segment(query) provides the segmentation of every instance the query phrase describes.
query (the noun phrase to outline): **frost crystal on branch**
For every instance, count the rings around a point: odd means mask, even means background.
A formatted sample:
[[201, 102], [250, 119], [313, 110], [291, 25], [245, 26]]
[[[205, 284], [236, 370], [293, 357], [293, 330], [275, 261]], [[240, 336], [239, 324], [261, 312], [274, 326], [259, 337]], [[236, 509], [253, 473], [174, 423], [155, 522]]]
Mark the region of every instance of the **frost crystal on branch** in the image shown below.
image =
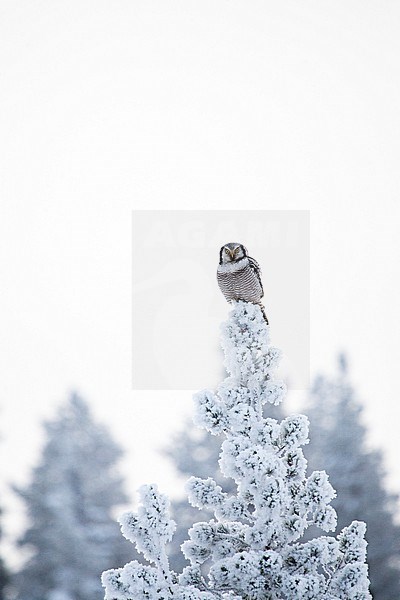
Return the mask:
[[263, 406], [267, 403], [278, 405], [282, 400], [286, 391], [283, 383], [272, 379], [281, 353], [269, 344], [269, 329], [258, 306], [238, 300], [235, 304], [229, 319], [222, 327], [222, 344], [228, 376], [214, 391], [204, 390], [194, 395], [196, 409], [195, 422], [214, 435], [224, 434], [219, 463], [222, 473], [236, 482], [236, 494], [227, 493], [211, 478], [191, 477], [187, 483], [188, 500], [195, 508], [212, 510], [215, 517], [208, 522], [195, 523], [189, 531], [189, 538], [181, 547], [190, 564], [179, 576], [169, 570], [164, 546], [174, 530], [167, 513], [167, 502], [152, 485], [141, 493], [142, 505], [136, 515], [130, 513], [121, 519], [124, 533], [155, 566], [147, 568], [134, 562], [121, 569], [103, 574], [107, 600], [124, 600], [177, 598], [183, 600], [202, 599], [257, 600], [366, 600], [370, 598], [365, 560], [366, 543], [364, 539], [365, 525], [355, 521], [341, 532], [337, 538], [325, 536], [306, 542], [300, 540], [311, 523], [326, 532], [333, 531], [336, 525], [336, 514], [330, 503], [336, 495], [324, 471], [315, 471], [307, 475], [307, 463], [301, 447], [308, 443], [309, 420], [303, 415], [291, 415], [280, 422], [263, 416]]

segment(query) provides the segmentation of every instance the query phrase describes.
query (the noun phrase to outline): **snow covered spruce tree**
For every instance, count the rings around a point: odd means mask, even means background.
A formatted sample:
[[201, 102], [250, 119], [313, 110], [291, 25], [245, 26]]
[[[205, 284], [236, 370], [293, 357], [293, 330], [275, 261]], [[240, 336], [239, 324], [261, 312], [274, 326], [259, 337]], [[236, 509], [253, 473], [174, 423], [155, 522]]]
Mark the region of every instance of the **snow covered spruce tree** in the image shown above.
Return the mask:
[[385, 488], [385, 474], [381, 452], [368, 450], [366, 446], [366, 430], [361, 420], [362, 408], [356, 397], [355, 392], [349, 380], [347, 362], [345, 355], [340, 355], [338, 362], [338, 373], [332, 377], [320, 375], [316, 378], [311, 391], [308, 412], [310, 419], [311, 442], [307, 449], [307, 457], [312, 468], [319, 468], [322, 464], [327, 468], [332, 482], [338, 494], [333, 503], [338, 515], [338, 528], [342, 527], [353, 519], [362, 518], [367, 523], [368, 559], [371, 591], [375, 600], [391, 600], [400, 598], [400, 526], [395, 523], [395, 514], [398, 509], [398, 497], [387, 492]]
[[336, 537], [324, 536], [302, 543], [301, 538], [309, 524], [316, 524], [325, 531], [334, 530], [336, 523], [336, 514], [330, 503], [335, 494], [324, 471], [316, 471], [307, 476], [305, 459], [301, 448], [308, 440], [308, 419], [302, 415], [290, 416], [280, 421], [262, 416], [264, 403], [279, 404], [285, 395], [285, 384], [272, 378], [281, 353], [269, 343], [269, 330], [258, 305], [237, 301], [228, 320], [222, 327], [222, 343], [228, 376], [215, 391], [205, 390], [195, 394], [197, 424], [215, 435], [224, 434], [219, 464], [223, 474], [234, 479], [236, 486], [235, 493], [227, 493], [211, 478], [191, 477], [187, 484], [189, 500], [195, 507], [213, 510], [214, 519], [195, 523], [189, 531], [189, 539], [182, 544], [182, 551], [191, 562], [179, 576], [170, 569], [166, 549], [176, 526], [169, 516], [167, 498], [159, 493], [155, 485], [143, 486], [140, 491], [140, 505], [137, 513], [126, 513], [120, 519], [123, 533], [152, 564], [144, 566], [133, 560], [122, 568], [106, 571], [102, 577], [106, 600], [166, 600], [172, 598], [183, 600], [245, 599], [326, 600], [365, 600], [369, 598], [366, 557], [365, 524], [358, 521], [353, 522]]
[[[3, 559], [1, 555], [0, 557], [0, 600], [4, 600], [6, 596], [6, 589], [9, 582], [10, 578], [9, 572]], [[2, 534], [1, 527], [0, 530], [0, 539], [1, 541]], [[2, 512], [1, 508], [0, 511], [0, 517], [2, 513]]]
[[[193, 476], [204, 478], [211, 476], [220, 485], [224, 487], [225, 492], [232, 493], [236, 485], [231, 478], [224, 478], [219, 468], [218, 461], [223, 439], [222, 435], [210, 436], [208, 432], [195, 426], [191, 421], [187, 420], [182, 429], [172, 440], [165, 452], [172, 461], [178, 473], [186, 477]], [[170, 512], [177, 525], [173, 538], [167, 548], [171, 568], [180, 573], [189, 563], [181, 551], [181, 545], [187, 538], [188, 530], [196, 520], [209, 520], [213, 515], [212, 511], [205, 509], [200, 510], [189, 504], [187, 497], [172, 502]]]
[[[165, 452], [172, 461], [176, 469], [180, 475], [207, 478], [211, 475], [217, 484], [223, 487], [225, 492], [230, 493], [236, 489], [235, 480], [225, 477], [220, 470], [218, 462], [222, 443], [224, 439], [224, 434], [210, 436], [207, 431], [196, 426], [188, 419], [181, 431], [175, 435]], [[187, 497], [171, 502], [171, 516], [177, 523], [177, 527], [168, 549], [170, 565], [176, 571], [182, 571], [188, 563], [181, 550], [181, 545], [187, 537], [188, 530], [195, 521], [202, 520], [208, 520], [213, 516], [212, 510], [202, 509], [199, 513], [199, 509], [189, 505]], [[263, 416], [281, 420], [285, 417], [281, 406], [268, 403], [264, 407]]]
[[106, 428], [94, 422], [86, 402], [74, 393], [60, 409], [57, 417], [54, 421], [46, 423], [47, 439], [40, 464], [34, 469], [31, 483], [24, 489], [16, 490], [26, 504], [30, 523], [19, 544], [29, 549], [31, 556], [14, 578], [13, 584], [18, 600], [98, 600], [102, 595], [100, 579], [102, 571], [120, 561], [128, 560], [131, 547], [121, 536], [112, 514], [113, 508], [127, 502], [120, 479], [115, 473], [115, 464], [123, 452], [112, 440]]

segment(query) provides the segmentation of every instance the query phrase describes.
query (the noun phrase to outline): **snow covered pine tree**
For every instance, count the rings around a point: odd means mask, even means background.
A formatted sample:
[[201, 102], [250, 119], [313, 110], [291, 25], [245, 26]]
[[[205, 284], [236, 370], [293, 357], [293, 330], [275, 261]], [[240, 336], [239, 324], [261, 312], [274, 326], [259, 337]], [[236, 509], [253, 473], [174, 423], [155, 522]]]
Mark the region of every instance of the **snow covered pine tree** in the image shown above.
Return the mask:
[[29, 549], [31, 555], [18, 573], [11, 579], [17, 600], [98, 600], [102, 593], [100, 575], [103, 570], [119, 561], [124, 562], [132, 556], [126, 551], [132, 548], [120, 535], [112, 513], [118, 505], [126, 504], [127, 499], [115, 465], [123, 452], [112, 439], [106, 427], [96, 422], [92, 416], [88, 403], [76, 393], [72, 393], [66, 402], [61, 405], [54, 420], [44, 423], [47, 437], [40, 462], [33, 471], [31, 482], [23, 489], [13, 488], [25, 502], [30, 523], [18, 544]]
[[[193, 475], [202, 478], [211, 477], [229, 494], [236, 490], [235, 480], [223, 476], [219, 467], [219, 457], [222, 443], [225, 438], [224, 434], [210, 436], [207, 431], [194, 425], [192, 419], [187, 419], [182, 428], [172, 439], [165, 453], [172, 461], [178, 473], [186, 478]], [[188, 504], [187, 499], [183, 498], [171, 503], [170, 512], [173, 519], [177, 521], [177, 527], [172, 540], [168, 547], [169, 563], [173, 570], [181, 572], [188, 563], [181, 550], [181, 545], [187, 538], [188, 530], [195, 521], [212, 519], [213, 511], [201, 510]], [[282, 404], [274, 405], [267, 403], [264, 407], [263, 416], [270, 417], [280, 421], [286, 416], [282, 409]]]
[[309, 524], [316, 524], [325, 531], [334, 530], [337, 515], [329, 503], [336, 495], [324, 471], [316, 471], [306, 476], [307, 464], [300, 447], [308, 442], [308, 418], [302, 415], [289, 416], [280, 422], [262, 415], [263, 403], [280, 404], [285, 394], [284, 384], [271, 378], [280, 357], [280, 351], [270, 346], [269, 329], [258, 306], [240, 301], [234, 303], [228, 322], [222, 324], [222, 344], [225, 355], [225, 365], [229, 374], [216, 391], [204, 390], [195, 394], [197, 424], [215, 435], [225, 434], [219, 463], [224, 476], [235, 478], [237, 494], [228, 494], [211, 478], [191, 477], [186, 485], [191, 505], [212, 510], [216, 519], [194, 524], [181, 548], [191, 564], [179, 575], [170, 570], [165, 546], [171, 539], [175, 526], [168, 513], [169, 502], [153, 484], [140, 488], [141, 504], [137, 513], [126, 513], [120, 519], [122, 532], [153, 565], [143, 565], [133, 560], [122, 568], [104, 572], [102, 578], [106, 600], [166, 600], [172, 598], [180, 600], [251, 599], [276, 600], [365, 600], [371, 598], [366, 563], [365, 523], [354, 521], [336, 537], [325, 536], [303, 543], [299, 541]]
[[[330, 377], [321, 375], [316, 378], [311, 390], [308, 411], [310, 422], [311, 440], [306, 453], [309, 466], [317, 470], [322, 464], [327, 469], [338, 496], [332, 503], [338, 514], [338, 527], [341, 528], [351, 521], [362, 517], [367, 526], [366, 538], [368, 542], [368, 561], [371, 592], [375, 600], [392, 600], [400, 598], [400, 527], [396, 522], [396, 513], [398, 509], [398, 497], [386, 491], [384, 463], [381, 452], [368, 449], [366, 429], [362, 421], [362, 407], [350, 382], [346, 357], [341, 353], [338, 358], [338, 373]], [[307, 533], [314, 538], [318, 533], [311, 526]]]

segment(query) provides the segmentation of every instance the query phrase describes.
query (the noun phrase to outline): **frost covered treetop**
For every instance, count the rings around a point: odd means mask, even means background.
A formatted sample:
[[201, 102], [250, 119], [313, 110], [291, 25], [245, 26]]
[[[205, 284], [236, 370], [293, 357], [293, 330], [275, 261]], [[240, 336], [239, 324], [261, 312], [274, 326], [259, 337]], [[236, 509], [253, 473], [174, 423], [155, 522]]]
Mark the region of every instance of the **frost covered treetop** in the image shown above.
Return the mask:
[[285, 385], [273, 377], [281, 352], [270, 345], [269, 331], [259, 306], [240, 301], [234, 304], [228, 321], [222, 325], [222, 344], [228, 376], [215, 390], [203, 390], [195, 394], [195, 422], [214, 435], [224, 434], [219, 463], [223, 475], [236, 481], [236, 493], [227, 493], [211, 478], [191, 477], [186, 484], [189, 500], [194, 507], [211, 509], [215, 517], [208, 522], [195, 523], [189, 531], [189, 538], [182, 546], [182, 551], [191, 564], [179, 575], [169, 570], [166, 547], [175, 526], [168, 516], [168, 503], [154, 485], [142, 489], [142, 505], [137, 514], [129, 513], [121, 518], [123, 532], [154, 565], [144, 566], [134, 561], [122, 568], [105, 572], [103, 578], [107, 600], [156, 600], [170, 598], [186, 600], [202, 599], [329, 600], [369, 600], [367, 569], [365, 563], [366, 543], [364, 539], [365, 525], [355, 520], [336, 537], [325, 536], [306, 542], [301, 541], [304, 532], [312, 523], [327, 532], [335, 530], [336, 514], [329, 502], [336, 496], [324, 470], [307, 474], [307, 463], [301, 447], [308, 442], [308, 419], [303, 415], [292, 415], [280, 421], [263, 416], [263, 406], [268, 403], [279, 404], [285, 396]]

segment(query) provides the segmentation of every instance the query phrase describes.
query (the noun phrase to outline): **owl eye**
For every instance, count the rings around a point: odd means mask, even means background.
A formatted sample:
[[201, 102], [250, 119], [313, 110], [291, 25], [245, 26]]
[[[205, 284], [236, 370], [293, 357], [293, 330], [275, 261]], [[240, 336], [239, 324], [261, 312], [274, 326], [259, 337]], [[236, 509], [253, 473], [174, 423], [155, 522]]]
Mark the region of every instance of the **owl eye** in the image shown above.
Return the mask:
[[225, 249], [225, 253], [228, 254], [229, 254], [229, 251], [226, 247]]

